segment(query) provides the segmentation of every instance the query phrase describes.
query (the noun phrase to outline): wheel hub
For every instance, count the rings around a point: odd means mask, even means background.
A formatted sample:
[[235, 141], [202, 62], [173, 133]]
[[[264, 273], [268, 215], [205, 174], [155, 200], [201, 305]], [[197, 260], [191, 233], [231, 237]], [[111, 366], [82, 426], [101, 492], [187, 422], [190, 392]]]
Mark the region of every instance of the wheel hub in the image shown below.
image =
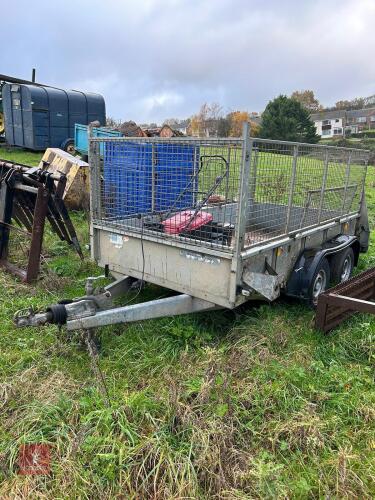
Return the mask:
[[327, 278], [326, 273], [322, 268], [317, 275], [314, 282], [313, 289], [313, 299], [314, 303], [316, 303], [319, 295], [324, 291], [325, 291], [327, 283]]
[[344, 261], [342, 269], [341, 278], [341, 282], [347, 281], [349, 278], [351, 274], [352, 264], [350, 256], [348, 255]]

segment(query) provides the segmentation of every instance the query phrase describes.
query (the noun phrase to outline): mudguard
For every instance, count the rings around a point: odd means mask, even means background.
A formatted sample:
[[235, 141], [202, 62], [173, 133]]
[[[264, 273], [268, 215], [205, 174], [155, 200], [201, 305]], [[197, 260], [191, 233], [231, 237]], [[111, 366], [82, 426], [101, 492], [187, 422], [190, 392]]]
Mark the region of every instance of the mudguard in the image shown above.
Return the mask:
[[286, 286], [284, 293], [288, 296], [294, 297], [305, 300], [309, 298], [308, 293], [309, 287], [313, 276], [322, 259], [327, 256], [334, 254], [348, 247], [352, 246], [355, 251], [355, 263], [356, 265], [358, 260], [359, 246], [358, 238], [356, 236], [348, 235], [341, 235], [325, 243], [322, 247], [310, 249], [303, 251], [297, 260]]

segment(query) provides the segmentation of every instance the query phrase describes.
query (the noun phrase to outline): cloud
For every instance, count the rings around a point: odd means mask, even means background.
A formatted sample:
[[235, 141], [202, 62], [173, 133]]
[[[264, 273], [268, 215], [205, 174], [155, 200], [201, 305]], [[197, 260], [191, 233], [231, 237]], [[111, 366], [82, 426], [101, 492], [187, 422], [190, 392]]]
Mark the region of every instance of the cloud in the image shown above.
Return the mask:
[[166, 106], [172, 106], [177, 105], [183, 102], [183, 96], [175, 92], [164, 92], [162, 93], [156, 94], [146, 97], [142, 99], [142, 103], [145, 110], [149, 113], [151, 113], [157, 110]]
[[24, 0], [17, 0], [2, 7], [2, 17], [5, 21], [2, 27], [3, 40], [12, 40], [0, 56], [0, 72], [26, 77], [30, 75], [32, 66], [36, 67], [39, 81], [62, 87], [101, 92], [105, 96], [108, 113], [113, 117], [141, 121], [159, 121], [172, 116], [186, 117], [195, 112], [203, 102], [219, 101], [225, 110], [235, 109], [262, 110], [270, 99], [281, 93], [290, 94], [293, 90], [312, 88], [323, 103], [329, 105], [340, 99], [373, 94], [375, 90], [375, 66], [372, 61], [375, 48], [373, 29], [375, 18], [375, 2], [371, 0], [344, 0], [333, 2], [318, 0], [267, 0], [158, 0], [74, 0], [48, 2], [34, 0], [32, 5]]

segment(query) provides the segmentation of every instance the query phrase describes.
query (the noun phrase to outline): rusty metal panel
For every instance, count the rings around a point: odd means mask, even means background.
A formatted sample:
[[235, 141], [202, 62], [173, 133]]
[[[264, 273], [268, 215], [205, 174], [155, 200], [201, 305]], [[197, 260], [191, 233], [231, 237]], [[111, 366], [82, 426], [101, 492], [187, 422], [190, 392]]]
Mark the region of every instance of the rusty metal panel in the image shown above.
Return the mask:
[[[83, 255], [72, 223], [62, 197], [66, 184], [66, 177], [64, 173], [58, 172], [53, 173], [37, 167], [29, 167], [2, 160], [0, 160], [0, 265], [23, 280], [29, 283], [35, 280], [39, 272], [40, 258], [42, 246], [45, 221], [46, 219], [50, 222], [52, 230], [63, 240], [73, 246], [83, 260]], [[21, 268], [9, 261], [9, 250], [10, 234], [14, 232], [26, 234], [30, 239], [30, 246], [28, 252], [28, 261], [26, 269]], [[14, 221], [19, 227], [11, 223]]]
[[316, 328], [324, 332], [327, 332], [338, 326], [343, 321], [357, 312], [362, 312], [371, 314], [375, 314], [375, 268], [371, 268], [345, 282], [338, 285], [328, 290], [319, 296], [316, 314], [315, 323]]

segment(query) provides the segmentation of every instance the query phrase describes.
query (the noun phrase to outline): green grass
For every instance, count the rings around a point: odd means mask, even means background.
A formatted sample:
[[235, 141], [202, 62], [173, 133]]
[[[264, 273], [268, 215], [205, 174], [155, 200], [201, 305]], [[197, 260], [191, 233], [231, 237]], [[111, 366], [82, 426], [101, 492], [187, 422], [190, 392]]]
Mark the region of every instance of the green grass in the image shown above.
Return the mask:
[[4, 147], [6, 146], [0, 148], [0, 159], [5, 159], [15, 163], [19, 163], [32, 166], [38, 166], [43, 154], [42, 152], [25, 151], [21, 149]]
[[[48, 233], [44, 247], [45, 261], [41, 278], [36, 287], [25, 286], [11, 276], [0, 271], [1, 302], [0, 311], [0, 498], [228, 498], [373, 498], [375, 494], [375, 393], [374, 389], [375, 337], [375, 318], [366, 316], [355, 316], [330, 335], [319, 334], [312, 328], [313, 312], [297, 302], [282, 299], [271, 305], [248, 306], [236, 312], [218, 312], [157, 320], [103, 329], [100, 333], [101, 345], [100, 363], [110, 392], [111, 407], [107, 408], [97, 387], [88, 356], [78, 337], [69, 338], [55, 327], [16, 330], [11, 322], [15, 310], [31, 306], [41, 308], [64, 297], [71, 298], [82, 294], [85, 276], [102, 273], [88, 259], [82, 264], [75, 254]], [[51, 443], [52, 475], [45, 477], [21, 476], [16, 473], [19, 444], [32, 442]], [[372, 168], [367, 183], [368, 204], [372, 227], [375, 221], [375, 176]], [[88, 224], [85, 215], [76, 212], [73, 216], [82, 244], [88, 243]], [[375, 265], [375, 240], [373, 235], [371, 252], [360, 257], [360, 270]], [[142, 300], [163, 296], [167, 292], [151, 286], [142, 292]], [[18, 152], [17, 161], [37, 163], [37, 156], [29, 157]]]

